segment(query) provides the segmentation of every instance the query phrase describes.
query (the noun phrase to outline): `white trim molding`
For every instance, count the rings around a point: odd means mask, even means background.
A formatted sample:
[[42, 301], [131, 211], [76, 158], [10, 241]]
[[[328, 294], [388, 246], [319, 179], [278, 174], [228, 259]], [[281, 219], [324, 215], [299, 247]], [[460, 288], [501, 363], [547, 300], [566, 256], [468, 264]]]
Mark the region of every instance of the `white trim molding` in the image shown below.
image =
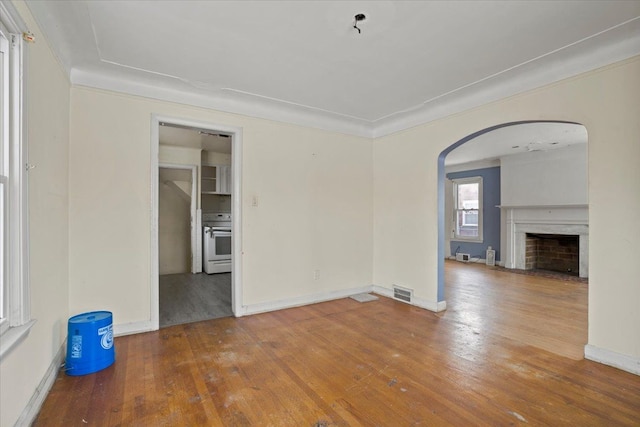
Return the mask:
[[[434, 312], [440, 312], [446, 310], [447, 306], [446, 301], [441, 301], [437, 302], [421, 298], [414, 295], [412, 299], [412, 302], [408, 304], [424, 309]], [[372, 291], [377, 294], [390, 298], [394, 299], [393, 296], [394, 295], [393, 290], [388, 288], [376, 285], [372, 285]]]
[[[301, 296], [297, 297], [252, 304], [243, 306], [233, 313], [235, 317], [239, 317], [303, 306], [345, 298], [362, 293], [368, 293], [373, 292], [385, 297], [393, 298], [393, 291], [383, 287], [372, 285], [365, 286]], [[152, 321], [143, 321], [123, 324], [118, 324], [114, 325], [114, 336], [121, 336], [158, 330]], [[446, 309], [446, 301], [434, 302], [415, 297], [411, 305], [434, 312], [440, 312]]]
[[231, 135], [232, 153], [232, 180], [233, 184], [232, 193], [232, 292], [231, 299], [233, 313], [237, 317], [242, 315], [242, 193], [242, 159], [243, 129], [239, 127], [225, 125], [182, 118], [152, 114], [150, 122], [151, 128], [150, 154], [151, 174], [151, 181], [150, 185], [151, 197], [150, 231], [151, 235], [151, 258], [150, 269], [151, 279], [150, 302], [150, 330], [159, 330], [159, 266], [158, 243], [158, 216], [159, 208], [158, 204], [159, 146], [159, 127], [161, 122], [192, 128], [221, 132]]
[[[451, 242], [460, 242], [481, 243], [485, 240], [483, 238], [484, 222], [483, 179], [483, 177], [479, 175], [460, 178], [455, 178], [451, 179], [453, 190], [453, 216], [452, 220], [453, 230], [453, 234], [450, 239]], [[459, 209], [459, 194], [458, 187], [467, 184], [478, 184], [478, 206], [476, 209], [478, 217], [477, 224], [478, 235], [476, 237], [459, 235], [458, 232], [458, 215], [459, 211], [463, 211], [463, 217], [467, 210], [474, 210], [466, 208]]]
[[585, 351], [585, 358], [589, 360], [607, 365], [632, 373], [636, 375], [640, 375], [640, 358], [630, 356], [587, 344], [584, 349]]
[[0, 15], [4, 23], [10, 27], [9, 29], [13, 32], [19, 33], [23, 33], [28, 31], [28, 27], [13, 4], [12, 0], [0, 0]]
[[66, 352], [66, 339], [58, 350], [42, 379], [36, 388], [31, 398], [16, 421], [15, 426], [30, 426], [35, 420], [42, 406], [60, 371], [60, 368], [64, 360]]
[[344, 298], [361, 293], [367, 293], [372, 291], [372, 286], [369, 285], [360, 287], [341, 290], [314, 294], [260, 303], [243, 306], [241, 310], [241, 315], [251, 315], [261, 313], [302, 306], [339, 299]]
[[148, 81], [143, 77], [137, 79], [128, 74], [115, 75], [102, 71], [73, 68], [70, 72], [70, 79], [73, 85], [100, 89], [164, 101], [178, 103], [225, 112], [287, 123], [307, 127], [369, 138], [372, 136], [370, 121], [301, 105], [293, 104], [279, 100], [231, 91], [217, 91], [213, 93], [195, 89], [187, 86], [178, 89], [161, 83]]
[[23, 39], [24, 32], [28, 31], [23, 20], [11, 2], [1, 1], [0, 6], [0, 27], [7, 50], [5, 58], [3, 74], [3, 90], [8, 90], [8, 94], [2, 107], [4, 127], [2, 137], [2, 146], [8, 153], [2, 179], [7, 189], [3, 190], [5, 199], [3, 239], [5, 245], [3, 288], [0, 292], [5, 292], [3, 306], [0, 310], [0, 333], [1, 337], [0, 358], [25, 339], [35, 321], [31, 319], [30, 305], [29, 264], [28, 172], [31, 168], [28, 162], [27, 117], [26, 93], [27, 55], [27, 45]]
[[[376, 119], [369, 119], [344, 114], [234, 90], [203, 90], [174, 77], [120, 67], [103, 68], [93, 65], [75, 67], [64, 60], [64, 56], [57, 52], [57, 56], [69, 72], [69, 78], [73, 85], [91, 87], [166, 101], [174, 102], [270, 120], [369, 138], [379, 138], [480, 106], [516, 95], [632, 58], [640, 53], [640, 20], [633, 19], [590, 37], [466, 85], [454, 89], [448, 92]], [[605, 34], [610, 42], [606, 43], [600, 41]], [[56, 39], [60, 36], [50, 32], [49, 37]], [[585, 50], [590, 43], [593, 48]], [[45, 29], [52, 23], [46, 22]]]
[[502, 252], [505, 257], [505, 268], [525, 270], [525, 256], [526, 234], [531, 233], [554, 234], [577, 235], [579, 239], [579, 276], [586, 279], [589, 275], [589, 264], [588, 260], [589, 244], [588, 205], [552, 205], [548, 206], [499, 206], [505, 219], [506, 233], [506, 249]]
[[0, 361], [14, 348], [28, 336], [30, 331], [32, 327], [36, 322], [36, 320], [31, 320], [25, 324], [18, 326], [9, 328], [1, 335], [0, 340]]
[[115, 324], [113, 327], [115, 337], [153, 331], [159, 328], [151, 321], [143, 321], [139, 322], [135, 322], [120, 324]]

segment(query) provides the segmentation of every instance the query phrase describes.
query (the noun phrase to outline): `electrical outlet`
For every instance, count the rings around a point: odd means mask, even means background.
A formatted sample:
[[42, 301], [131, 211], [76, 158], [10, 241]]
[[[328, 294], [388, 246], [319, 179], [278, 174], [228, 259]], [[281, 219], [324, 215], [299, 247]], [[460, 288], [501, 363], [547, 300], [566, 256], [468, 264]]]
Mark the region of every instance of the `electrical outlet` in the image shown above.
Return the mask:
[[321, 270], [317, 269], [313, 271], [313, 279], [315, 280], [319, 280], [320, 276], [320, 271]]
[[257, 207], [258, 205], [258, 198], [255, 194], [252, 198], [252, 200], [251, 204], [253, 207]]

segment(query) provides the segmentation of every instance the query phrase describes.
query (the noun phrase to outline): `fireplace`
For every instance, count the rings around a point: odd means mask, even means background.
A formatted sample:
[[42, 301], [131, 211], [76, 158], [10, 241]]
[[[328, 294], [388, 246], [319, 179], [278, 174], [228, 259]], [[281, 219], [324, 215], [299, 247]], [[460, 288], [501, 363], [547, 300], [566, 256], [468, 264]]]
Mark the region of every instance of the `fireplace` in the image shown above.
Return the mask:
[[579, 235], [531, 233], [526, 233], [525, 250], [525, 270], [547, 270], [577, 276], [579, 272]]
[[[584, 205], [562, 206], [501, 206], [505, 215], [506, 256], [504, 266], [508, 268], [526, 270], [537, 268], [576, 274], [583, 278], [588, 278], [588, 238], [589, 234], [588, 219], [588, 207]], [[543, 252], [542, 260], [538, 257]], [[554, 254], [547, 256], [547, 252]]]

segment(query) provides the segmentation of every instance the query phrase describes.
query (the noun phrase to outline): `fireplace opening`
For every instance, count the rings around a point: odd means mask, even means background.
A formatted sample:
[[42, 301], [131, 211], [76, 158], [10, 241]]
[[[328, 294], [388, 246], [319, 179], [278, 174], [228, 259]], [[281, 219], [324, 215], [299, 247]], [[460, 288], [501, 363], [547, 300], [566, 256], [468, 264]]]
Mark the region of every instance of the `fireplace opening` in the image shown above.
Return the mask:
[[574, 235], [552, 234], [526, 233], [525, 260], [525, 270], [545, 270], [557, 272], [575, 276], [579, 276], [579, 235]]

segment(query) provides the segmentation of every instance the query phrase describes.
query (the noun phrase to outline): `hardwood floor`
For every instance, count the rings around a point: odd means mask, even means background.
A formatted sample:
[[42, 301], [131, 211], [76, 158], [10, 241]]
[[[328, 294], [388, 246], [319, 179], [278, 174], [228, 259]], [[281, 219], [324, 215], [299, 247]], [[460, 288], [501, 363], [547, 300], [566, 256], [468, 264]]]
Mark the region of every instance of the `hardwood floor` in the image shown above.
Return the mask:
[[494, 334], [578, 360], [584, 358], [584, 348], [588, 339], [588, 284], [575, 281], [571, 279], [563, 280], [517, 274], [479, 264], [464, 264], [453, 261], [447, 261], [445, 270], [446, 298], [448, 308], [441, 316], [472, 329], [475, 334]]
[[[640, 419], [640, 377], [596, 363], [562, 356], [540, 348], [577, 333], [583, 338], [587, 320], [572, 321], [586, 310], [586, 289], [568, 290], [562, 282], [545, 283], [528, 276], [504, 277], [479, 266], [447, 264], [449, 310], [436, 314], [386, 298], [366, 303], [345, 299], [236, 319], [226, 318], [169, 327], [156, 332], [116, 338], [116, 364], [102, 371], [77, 378], [59, 374], [36, 422], [35, 426], [200, 426], [291, 426], [516, 425], [637, 426]], [[543, 339], [537, 339], [535, 330], [552, 333]], [[563, 315], [569, 326], [561, 328]], [[534, 336], [534, 346], [525, 342]]]

